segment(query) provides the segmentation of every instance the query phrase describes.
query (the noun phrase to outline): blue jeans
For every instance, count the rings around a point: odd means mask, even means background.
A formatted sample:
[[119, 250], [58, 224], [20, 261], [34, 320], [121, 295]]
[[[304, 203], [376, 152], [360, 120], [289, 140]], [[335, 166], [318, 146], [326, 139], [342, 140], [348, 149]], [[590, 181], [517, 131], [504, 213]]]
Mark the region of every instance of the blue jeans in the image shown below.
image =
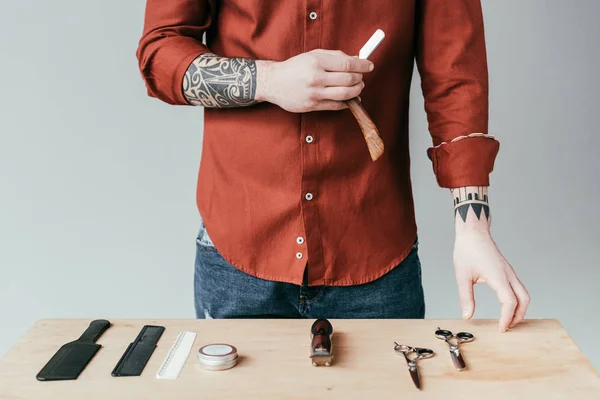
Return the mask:
[[309, 318], [351, 319], [366, 318], [372, 319], [383, 318], [424, 318], [425, 310], [424, 297], [421, 278], [421, 268], [417, 242], [407, 258], [392, 270], [377, 280], [364, 284], [353, 286], [307, 286], [307, 276], [305, 272], [304, 282], [301, 286], [293, 284], [263, 280], [240, 271], [223, 258], [207, 236], [203, 223], [197, 239], [194, 286], [195, 292], [195, 306], [197, 318]]

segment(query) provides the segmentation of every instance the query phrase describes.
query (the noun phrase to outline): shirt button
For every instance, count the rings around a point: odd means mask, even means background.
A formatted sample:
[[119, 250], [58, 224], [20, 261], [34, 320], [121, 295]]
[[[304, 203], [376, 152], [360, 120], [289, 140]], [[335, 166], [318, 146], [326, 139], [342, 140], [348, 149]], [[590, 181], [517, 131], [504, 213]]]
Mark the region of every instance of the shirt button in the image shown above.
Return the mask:
[[301, 252], [297, 252], [299, 253], [296, 253], [296, 258], [298, 259], [302, 259], [303, 255]]
[[316, 12], [312, 12], [309, 14], [309, 18], [312, 20], [316, 20], [317, 16], [317, 13]]
[[306, 193], [305, 198], [306, 200], [311, 201], [313, 198], [313, 194], [311, 193]]
[[313, 137], [309, 135], [310, 136], [307, 136], [305, 140], [306, 140], [307, 143], [311, 143], [315, 140], [314, 139]]
[[298, 237], [296, 240], [297, 243], [301, 245], [304, 243], [304, 238], [302, 237]]

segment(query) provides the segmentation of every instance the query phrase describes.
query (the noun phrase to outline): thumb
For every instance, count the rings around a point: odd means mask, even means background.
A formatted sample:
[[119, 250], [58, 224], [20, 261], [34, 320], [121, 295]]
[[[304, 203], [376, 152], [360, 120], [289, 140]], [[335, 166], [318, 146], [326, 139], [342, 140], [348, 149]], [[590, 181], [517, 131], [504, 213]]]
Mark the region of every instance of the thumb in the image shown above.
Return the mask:
[[469, 319], [473, 316], [475, 307], [473, 288], [473, 283], [472, 279], [468, 276], [457, 276], [457, 280], [459, 296], [462, 309], [462, 315], [463, 319]]

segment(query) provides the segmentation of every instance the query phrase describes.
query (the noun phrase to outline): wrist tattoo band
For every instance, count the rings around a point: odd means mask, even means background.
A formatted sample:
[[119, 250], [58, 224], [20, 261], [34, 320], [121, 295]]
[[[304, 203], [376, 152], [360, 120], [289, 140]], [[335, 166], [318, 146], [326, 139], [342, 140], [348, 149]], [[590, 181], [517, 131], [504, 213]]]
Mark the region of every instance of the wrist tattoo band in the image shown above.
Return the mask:
[[488, 187], [482, 186], [474, 186], [472, 187], [466, 187], [454, 189], [450, 189], [453, 197], [455, 210], [455, 218], [457, 213], [458, 213], [463, 221], [466, 222], [469, 208], [472, 208], [478, 220], [481, 220], [482, 210], [485, 215], [485, 219], [489, 220], [490, 212], [488, 198]]

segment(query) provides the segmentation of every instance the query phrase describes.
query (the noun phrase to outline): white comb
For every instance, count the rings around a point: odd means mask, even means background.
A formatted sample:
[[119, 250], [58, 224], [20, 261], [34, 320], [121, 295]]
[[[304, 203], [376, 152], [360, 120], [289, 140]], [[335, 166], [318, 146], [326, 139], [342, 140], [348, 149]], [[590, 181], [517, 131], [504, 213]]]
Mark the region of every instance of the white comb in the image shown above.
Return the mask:
[[183, 331], [178, 334], [177, 338], [158, 371], [156, 377], [159, 379], [176, 379], [183, 367], [189, 355], [196, 337], [196, 333]]

